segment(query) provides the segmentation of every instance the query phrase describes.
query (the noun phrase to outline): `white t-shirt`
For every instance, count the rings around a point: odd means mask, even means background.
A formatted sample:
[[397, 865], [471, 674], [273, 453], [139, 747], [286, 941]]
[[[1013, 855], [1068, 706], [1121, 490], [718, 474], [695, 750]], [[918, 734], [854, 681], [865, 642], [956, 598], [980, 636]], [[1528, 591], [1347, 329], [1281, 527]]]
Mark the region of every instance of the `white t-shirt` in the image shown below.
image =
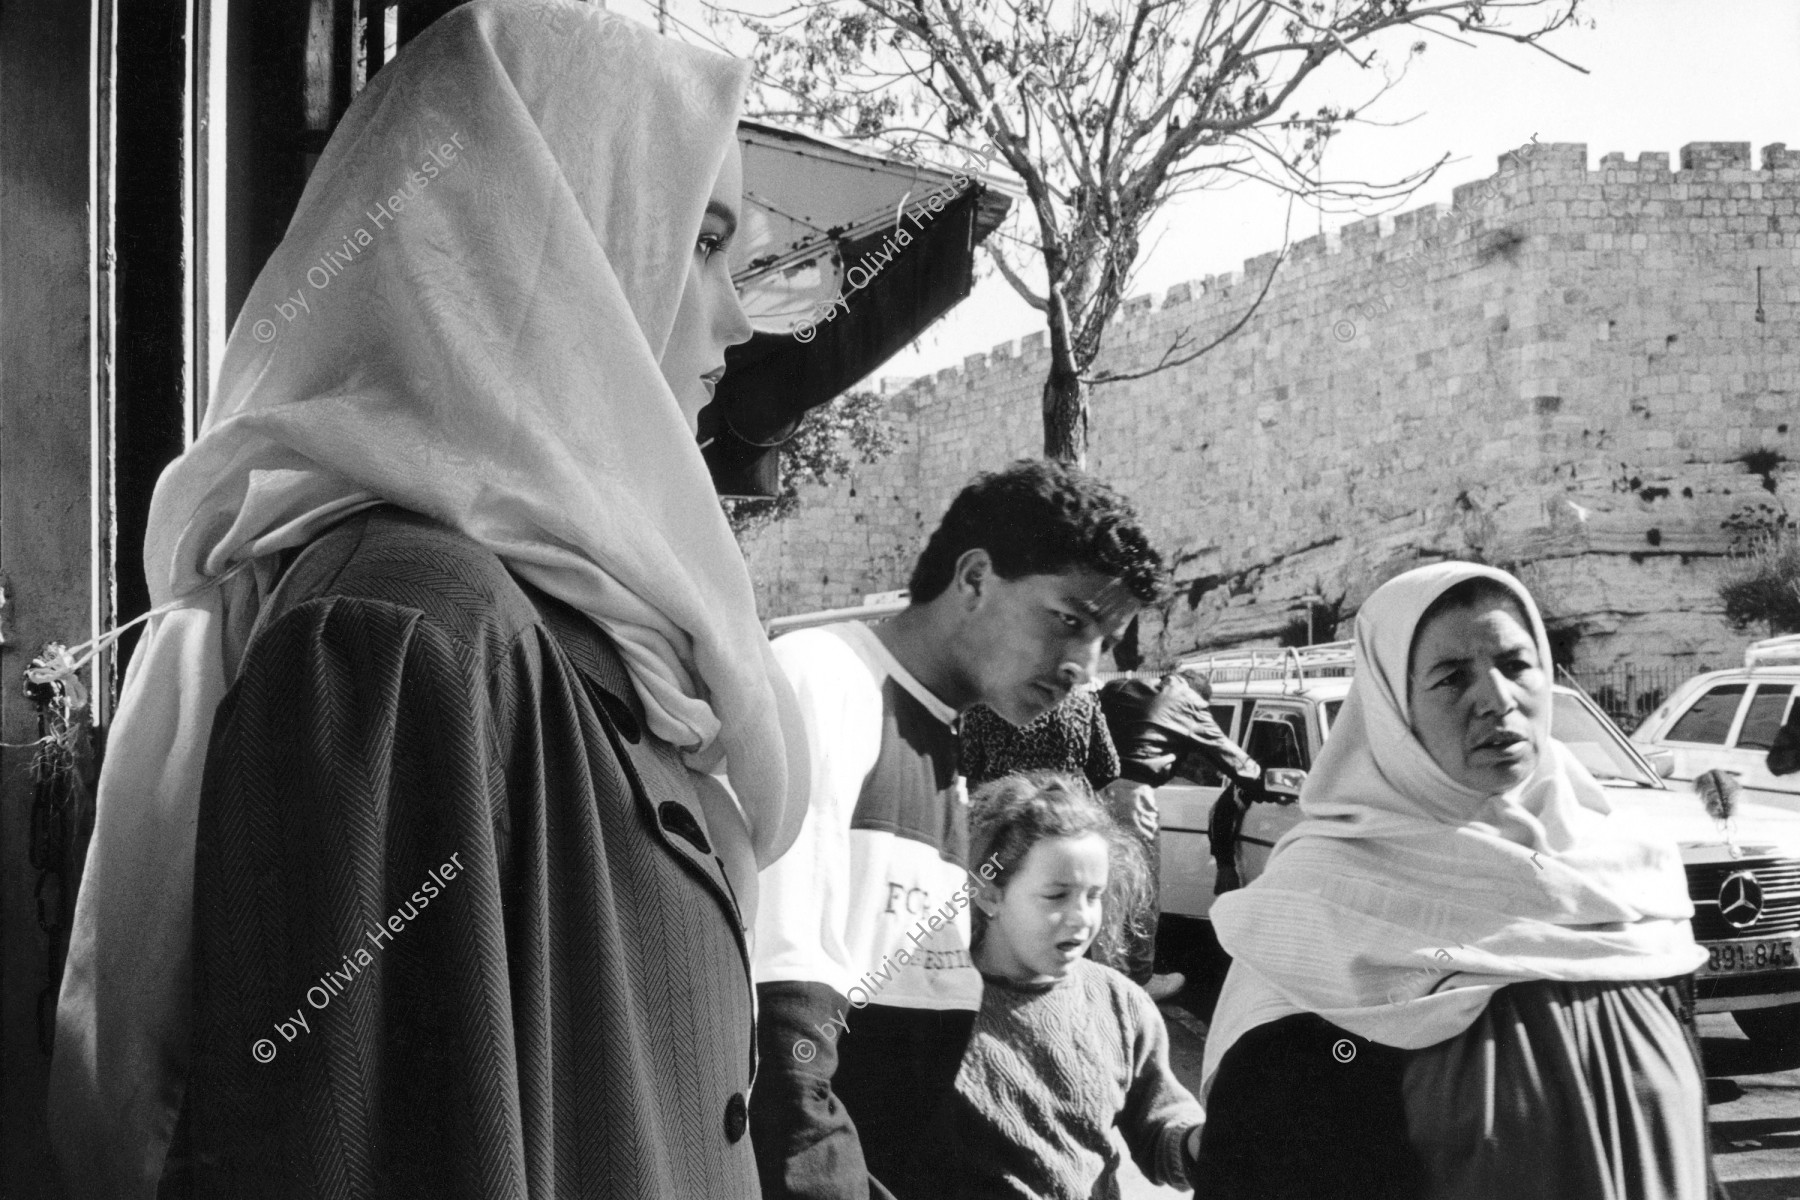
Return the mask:
[[982, 986], [969, 956], [970, 926], [967, 862], [967, 789], [956, 767], [956, 713], [910, 675], [867, 626], [855, 622], [804, 630], [776, 639], [773, 651], [795, 687], [809, 738], [812, 764], [810, 808], [794, 846], [761, 874], [756, 928], [755, 981], [823, 983], [858, 1007], [870, 1003], [901, 1008], [977, 1010]]

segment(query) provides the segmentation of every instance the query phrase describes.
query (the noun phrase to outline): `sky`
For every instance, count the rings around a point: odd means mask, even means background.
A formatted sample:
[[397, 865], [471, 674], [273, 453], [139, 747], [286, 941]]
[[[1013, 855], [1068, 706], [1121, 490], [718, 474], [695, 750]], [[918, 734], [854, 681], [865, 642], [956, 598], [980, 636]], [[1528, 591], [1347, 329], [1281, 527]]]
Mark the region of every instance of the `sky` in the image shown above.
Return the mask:
[[[1606, 153], [1667, 152], [1677, 167], [1680, 146], [1695, 141], [1750, 142], [1755, 165], [1765, 144], [1781, 141], [1800, 148], [1800, 0], [1587, 0], [1583, 28], [1564, 30], [1545, 43], [1588, 73], [1582, 74], [1528, 47], [1480, 39], [1472, 49], [1430, 37], [1426, 53], [1405, 63], [1405, 77], [1367, 113], [1375, 124], [1353, 126], [1331, 142], [1324, 169], [1334, 177], [1393, 181], [1448, 156], [1435, 178], [1392, 212], [1450, 201], [1454, 186], [1494, 175], [1500, 154], [1531, 142], [1587, 144], [1590, 168]], [[1244, 260], [1280, 248], [1287, 222], [1296, 241], [1382, 210], [1323, 213], [1295, 204], [1271, 188], [1247, 181], [1229, 190], [1205, 192], [1174, 200], [1150, 226], [1129, 295], [1162, 295], [1176, 283], [1240, 269]], [[988, 266], [970, 297], [874, 373], [877, 378], [928, 374], [1044, 326], [1041, 318]], [[1324, 68], [1296, 94], [1294, 107], [1308, 112], [1326, 103], [1363, 105], [1382, 77], [1347, 66]], [[656, 6], [648, 0], [611, 0], [613, 10], [654, 22]], [[697, 0], [668, 0], [677, 25], [699, 24]]]

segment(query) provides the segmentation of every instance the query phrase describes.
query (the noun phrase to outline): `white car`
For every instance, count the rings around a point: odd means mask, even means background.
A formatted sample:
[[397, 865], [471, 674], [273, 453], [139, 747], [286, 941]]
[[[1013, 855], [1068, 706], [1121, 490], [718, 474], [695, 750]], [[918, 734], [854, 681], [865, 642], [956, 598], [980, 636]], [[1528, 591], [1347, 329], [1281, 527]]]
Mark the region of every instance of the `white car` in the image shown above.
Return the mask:
[[1778, 777], [1768, 771], [1766, 755], [1777, 731], [1792, 717], [1800, 687], [1800, 635], [1757, 642], [1746, 651], [1744, 667], [1702, 674], [1679, 687], [1632, 733], [1632, 740], [1648, 755], [1665, 751], [1673, 764], [1668, 777], [1688, 782], [1707, 770], [1722, 769], [1737, 775], [1749, 798], [1800, 813], [1800, 772]]
[[[1575, 753], [1603, 785], [1615, 810], [1675, 841], [1681, 851], [1695, 908], [1694, 935], [1711, 954], [1698, 973], [1695, 998], [1700, 1012], [1730, 1011], [1748, 1038], [1774, 1046], [1800, 1042], [1800, 816], [1745, 799], [1728, 827], [1713, 818], [1690, 787], [1669, 787], [1601, 710], [1576, 689], [1555, 686], [1552, 733]], [[1214, 719], [1264, 768], [1262, 802], [1248, 806], [1236, 851], [1239, 875], [1246, 883], [1260, 874], [1275, 843], [1301, 817], [1294, 801], [1350, 687], [1350, 643], [1338, 643], [1296, 651], [1267, 651], [1211, 659]], [[1211, 943], [1210, 929], [1191, 924], [1207, 917], [1213, 898], [1214, 867], [1207, 835], [1210, 813], [1225, 781], [1197, 764], [1182, 778], [1158, 790], [1162, 827], [1160, 866], [1164, 948], [1187, 964], [1193, 962], [1197, 938]], [[1206, 671], [1209, 659], [1181, 664]]]

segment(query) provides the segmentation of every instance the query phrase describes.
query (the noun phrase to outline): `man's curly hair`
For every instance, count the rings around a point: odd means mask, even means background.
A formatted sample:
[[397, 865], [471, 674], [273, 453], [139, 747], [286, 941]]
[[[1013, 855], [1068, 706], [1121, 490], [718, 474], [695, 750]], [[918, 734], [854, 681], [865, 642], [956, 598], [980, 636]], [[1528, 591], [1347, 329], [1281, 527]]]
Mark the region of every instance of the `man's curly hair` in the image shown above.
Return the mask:
[[998, 575], [1008, 580], [1035, 574], [1055, 574], [1081, 566], [1121, 580], [1138, 600], [1147, 605], [1162, 599], [1166, 585], [1162, 557], [1150, 544], [1131, 505], [1109, 486], [1077, 469], [1053, 461], [1025, 459], [997, 471], [981, 474], [956, 496], [917, 562], [909, 584], [913, 602], [929, 602], [949, 588], [958, 558], [971, 549], [986, 550]]

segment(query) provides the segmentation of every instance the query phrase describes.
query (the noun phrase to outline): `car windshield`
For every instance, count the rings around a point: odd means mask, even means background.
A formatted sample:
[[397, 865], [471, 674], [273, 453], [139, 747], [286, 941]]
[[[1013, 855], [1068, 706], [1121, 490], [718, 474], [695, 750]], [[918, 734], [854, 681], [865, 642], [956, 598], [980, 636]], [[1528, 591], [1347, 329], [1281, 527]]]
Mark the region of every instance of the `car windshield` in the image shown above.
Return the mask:
[[1558, 692], [1553, 697], [1552, 736], [1564, 744], [1597, 779], [1606, 782], [1624, 782], [1646, 787], [1658, 787], [1659, 783], [1638, 764], [1615, 727], [1593, 712], [1574, 695]]

